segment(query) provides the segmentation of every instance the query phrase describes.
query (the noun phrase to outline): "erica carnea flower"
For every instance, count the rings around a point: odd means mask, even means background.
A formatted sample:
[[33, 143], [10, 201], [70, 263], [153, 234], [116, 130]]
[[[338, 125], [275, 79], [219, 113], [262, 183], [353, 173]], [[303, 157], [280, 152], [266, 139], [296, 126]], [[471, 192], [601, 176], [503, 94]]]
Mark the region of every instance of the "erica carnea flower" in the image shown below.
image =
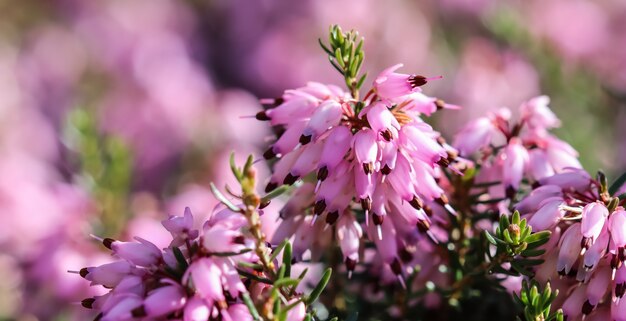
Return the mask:
[[[173, 235], [171, 246], [162, 250], [147, 240], [136, 238], [137, 242], [124, 242], [106, 238], [100, 241], [120, 260], [95, 267], [87, 267], [80, 270], [79, 274], [94, 285], [100, 285], [110, 290], [107, 294], [82, 301], [83, 306], [100, 311], [99, 320], [157, 320], [174, 319], [194, 321], [220, 317], [226, 320], [234, 320], [231, 313], [241, 301], [238, 297], [247, 290], [235, 267], [236, 261], [247, 261], [254, 262], [254, 256], [248, 252], [252, 243], [241, 233], [241, 228], [245, 226], [245, 220], [240, 219], [239, 214], [224, 210], [217, 213], [205, 223], [201, 232], [192, 227], [193, 218], [190, 210], [186, 207], [184, 217], [173, 216], [161, 223]], [[247, 319], [253, 320], [245, 308]], [[238, 316], [245, 312], [237, 310]]]
[[515, 207], [529, 218], [529, 224], [537, 229], [551, 230], [553, 237], [544, 247], [547, 251], [543, 257], [546, 261], [536, 270], [536, 279], [545, 282], [550, 280], [559, 288], [565, 297], [561, 301], [563, 311], [568, 320], [575, 320], [584, 316], [594, 320], [610, 320], [626, 320], [624, 295], [626, 291], [626, 212], [621, 199], [612, 195], [617, 188], [608, 188], [603, 174], [599, 174], [597, 179], [592, 179], [584, 170], [568, 169], [561, 173], [540, 179], [541, 186], [535, 189]]
[[[312, 82], [303, 87], [285, 91], [281, 98], [261, 101], [269, 107], [255, 117], [280, 128], [278, 138], [263, 155], [267, 159], [278, 158], [266, 189], [266, 193], [283, 184], [292, 185], [298, 182], [296, 191], [281, 213], [282, 221], [274, 240], [295, 235], [294, 254], [302, 256], [308, 249], [315, 258], [323, 246], [330, 243], [334, 232], [343, 253], [347, 270], [352, 272], [360, 258], [359, 249], [363, 234], [375, 243], [383, 262], [393, 268], [397, 275], [402, 274], [399, 253], [425, 236], [437, 241], [431, 229], [430, 209], [425, 209], [425, 204], [436, 204], [454, 212], [443, 189], [437, 184], [443, 169], [448, 168], [456, 157], [456, 151], [444, 142], [442, 136], [421, 118], [422, 114], [429, 115], [441, 108], [457, 108], [438, 99], [429, 97], [420, 92], [420, 87], [430, 79], [422, 76], [402, 74], [395, 72], [401, 65], [396, 65], [382, 72], [376, 79], [364, 99], [358, 99], [358, 93], [350, 79], [357, 79], [356, 74], [346, 69], [345, 74], [350, 93], [336, 86]], [[339, 66], [348, 66], [350, 57], [360, 54], [345, 55], [346, 61], [335, 60]]]
[[504, 190], [491, 189], [490, 193], [497, 198], [506, 192], [506, 196], [512, 197], [519, 188], [521, 183], [525, 178], [529, 181], [537, 181], [560, 172], [567, 168], [582, 168], [577, 158], [578, 154], [571, 146], [550, 134], [549, 130], [560, 125], [560, 122], [548, 106], [549, 100], [548, 96], [540, 96], [523, 103], [519, 108], [520, 115], [518, 120], [514, 120], [509, 109], [502, 109], [485, 117], [478, 118], [470, 122], [456, 135], [453, 146], [458, 149], [461, 156], [469, 156], [480, 151], [479, 162], [482, 169], [477, 181], [482, 182], [501, 182]]
[[[255, 243], [242, 231], [247, 224], [242, 215], [226, 209], [217, 212], [205, 223], [201, 231], [193, 229], [191, 211], [187, 208], [183, 217], [173, 216], [161, 223], [173, 236], [172, 244], [168, 248], [161, 250], [147, 240], [137, 238], [138, 242], [123, 242], [106, 238], [101, 240], [104, 246], [111, 250], [118, 261], [94, 267], [86, 267], [77, 272], [93, 285], [100, 285], [111, 290], [104, 295], [82, 300], [82, 306], [99, 311], [98, 320], [177, 320], [194, 321], [217, 320], [253, 320], [250, 310], [244, 303], [244, 297], [249, 297], [247, 293], [252, 290], [262, 296], [263, 288], [271, 288], [240, 276], [242, 270], [249, 275], [261, 272], [239, 266], [246, 263], [250, 266], [259, 259], [251, 251]], [[289, 311], [287, 321], [302, 321], [305, 315], [304, 304], [300, 301]]]

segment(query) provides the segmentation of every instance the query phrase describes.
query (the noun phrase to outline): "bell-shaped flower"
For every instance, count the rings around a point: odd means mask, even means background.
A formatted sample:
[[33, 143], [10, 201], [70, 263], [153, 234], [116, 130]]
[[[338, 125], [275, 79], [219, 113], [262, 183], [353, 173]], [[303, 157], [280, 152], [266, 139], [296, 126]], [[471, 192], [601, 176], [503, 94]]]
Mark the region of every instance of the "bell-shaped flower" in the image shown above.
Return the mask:
[[134, 238], [139, 242], [131, 242], [113, 241], [110, 246], [111, 249], [115, 255], [132, 263], [138, 266], [147, 267], [157, 263], [162, 257], [162, 251], [152, 243], [144, 239], [137, 237]]
[[591, 239], [592, 244], [600, 234], [604, 226], [606, 221], [609, 214], [608, 210], [604, 204], [597, 201], [598, 202], [589, 203], [583, 208], [581, 224], [581, 230], [583, 237]]

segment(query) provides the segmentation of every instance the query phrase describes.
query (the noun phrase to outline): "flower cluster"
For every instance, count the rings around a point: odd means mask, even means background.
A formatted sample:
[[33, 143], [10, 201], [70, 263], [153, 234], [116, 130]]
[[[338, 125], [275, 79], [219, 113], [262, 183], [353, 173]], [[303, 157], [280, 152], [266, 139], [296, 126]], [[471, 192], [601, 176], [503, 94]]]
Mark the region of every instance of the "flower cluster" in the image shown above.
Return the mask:
[[521, 104], [519, 119], [514, 121], [510, 110], [504, 108], [487, 116], [476, 119], [467, 124], [456, 136], [453, 144], [458, 150], [461, 156], [469, 156], [479, 151], [481, 152], [478, 161], [482, 168], [477, 181], [488, 182], [502, 182], [501, 188], [489, 190], [493, 197], [504, 196], [513, 198], [518, 190], [523, 179], [530, 181], [536, 181], [563, 171], [567, 168], [582, 168], [577, 158], [578, 154], [570, 145], [550, 134], [549, 130], [559, 126], [560, 122], [554, 113], [548, 108], [549, 100], [548, 96], [539, 96]]
[[[206, 221], [200, 231], [193, 228], [193, 219], [190, 211], [187, 207], [183, 216], [173, 216], [161, 223], [172, 234], [171, 245], [163, 251], [147, 240], [136, 237], [136, 242], [126, 242], [105, 238], [100, 241], [120, 260], [95, 267], [86, 267], [77, 272], [93, 285], [100, 285], [111, 290], [103, 295], [83, 300], [82, 305], [100, 312], [98, 319], [103, 321], [132, 320], [176, 320], [195, 321], [218, 320], [254, 320], [249, 306], [250, 293], [260, 297], [267, 295], [270, 286], [250, 279], [255, 275], [261, 273], [249, 267], [259, 260], [252, 250], [254, 242], [245, 232], [248, 223], [245, 217], [228, 209], [217, 211]], [[288, 311], [286, 321], [302, 321], [306, 315], [304, 302], [294, 300], [294, 306]], [[251, 276], [243, 279], [240, 273]]]
[[[455, 161], [456, 151], [445, 143], [438, 132], [420, 118], [422, 114], [429, 115], [440, 108], [457, 108], [421, 93], [420, 86], [426, 84], [428, 78], [394, 72], [402, 65], [396, 65], [382, 72], [377, 78], [364, 100], [358, 100], [336, 86], [311, 83], [304, 87], [286, 91], [280, 99], [263, 101], [274, 106], [257, 114], [257, 119], [269, 121], [272, 126], [280, 126], [285, 129], [264, 155], [266, 159], [278, 158], [266, 192], [282, 184], [293, 184], [302, 179], [302, 183], [282, 212], [283, 224], [280, 228], [287, 235], [291, 232], [310, 240], [302, 249], [316, 247], [312, 242], [318, 242], [325, 225], [338, 225], [335, 230], [349, 271], [353, 270], [359, 258], [359, 245], [363, 232], [354, 212], [353, 201], [361, 203], [368, 237], [376, 243], [384, 262], [394, 267], [395, 274], [400, 274], [399, 251], [426, 235], [436, 239], [430, 230], [431, 219], [425, 209], [425, 203], [434, 201], [452, 211], [444, 192], [437, 182], [442, 170]], [[325, 224], [320, 225], [315, 235], [301, 225], [315, 225], [318, 218], [325, 213]], [[310, 175], [317, 183], [307, 181]]]
[[552, 239], [543, 247], [548, 251], [543, 257], [546, 261], [537, 268], [535, 278], [541, 282], [551, 281], [566, 295], [558, 300], [568, 321], [588, 316], [594, 320], [626, 320], [626, 300], [622, 300], [626, 290], [626, 221], [626, 212], [621, 199], [611, 195], [616, 191], [607, 188], [606, 180], [601, 172], [597, 179], [593, 179], [583, 170], [570, 169], [558, 174], [540, 179], [541, 186], [533, 190], [529, 195], [516, 205], [516, 209], [529, 217], [529, 224], [538, 230], [552, 230]]

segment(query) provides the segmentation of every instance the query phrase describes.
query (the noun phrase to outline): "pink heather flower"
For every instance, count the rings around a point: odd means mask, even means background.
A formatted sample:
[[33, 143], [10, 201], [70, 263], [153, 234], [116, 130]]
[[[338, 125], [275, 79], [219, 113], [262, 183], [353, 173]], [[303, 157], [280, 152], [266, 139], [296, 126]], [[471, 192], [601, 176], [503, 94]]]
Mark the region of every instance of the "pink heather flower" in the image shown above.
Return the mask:
[[426, 77], [422, 76], [396, 73], [395, 71], [403, 66], [403, 64], [397, 64], [381, 72], [375, 80], [373, 85], [377, 95], [378, 95], [382, 98], [387, 99], [404, 96], [420, 90], [420, 87], [426, 84], [428, 80]]
[[528, 157], [528, 152], [521, 144], [520, 140], [514, 137], [510, 141], [503, 153], [503, 184], [507, 187], [511, 187], [516, 190], [519, 188], [519, 185], [523, 177], [524, 172], [527, 167]]
[[521, 113], [521, 117], [531, 128], [552, 128], [559, 127], [561, 123], [557, 116], [552, 112], [548, 106], [550, 99], [548, 96], [538, 96], [522, 104], [520, 108]]
[[348, 270], [352, 271], [359, 260], [359, 254], [360, 240], [363, 234], [361, 227], [352, 214], [347, 212], [340, 217], [337, 223], [337, 236], [341, 250], [344, 256]]
[[[303, 302], [299, 302], [295, 307], [288, 311], [286, 321], [303, 321], [306, 315], [306, 308]], [[294, 302], [290, 302], [290, 304], [292, 303]]]
[[600, 192], [601, 183], [593, 179], [583, 170], [571, 169], [543, 179], [539, 183], [552, 184], [541, 186], [532, 192], [515, 207], [530, 215], [528, 223], [535, 230], [551, 230], [552, 234], [549, 242], [543, 247], [548, 251], [542, 257], [545, 261], [536, 268], [536, 277], [543, 281], [559, 279], [560, 288], [573, 289], [563, 292], [564, 302], [561, 307], [558, 302], [555, 308], [562, 308], [568, 319], [584, 317], [593, 320], [601, 320], [601, 316], [613, 320], [617, 319], [615, 312], [626, 290], [626, 270], [624, 262], [626, 258], [626, 212], [620, 205], [615, 208], [609, 205], [614, 197]]
[[590, 239], [592, 244], [594, 242], [601, 232], [609, 213], [608, 210], [604, 204], [599, 202], [593, 202], [595, 203], [590, 203], [585, 206], [582, 213], [581, 228], [583, 237]]
[[184, 213], [184, 217], [176, 216], [171, 216], [166, 220], [162, 221], [162, 225], [171, 233], [173, 238], [171, 246], [179, 246], [183, 244], [185, 239], [189, 238], [193, 239], [197, 237], [199, 232], [192, 229], [193, 225], [193, 216], [189, 207], [186, 207]]
[[461, 155], [470, 155], [487, 146], [492, 141], [492, 135], [496, 134], [497, 129], [491, 120], [485, 117], [481, 117], [470, 122], [456, 134], [453, 145], [458, 149]]
[[[263, 156], [267, 159], [279, 157], [265, 191], [270, 192], [280, 184], [294, 184], [302, 178], [314, 173], [317, 179], [315, 186], [307, 183], [301, 184], [281, 212], [282, 221], [274, 238], [276, 242], [294, 235], [294, 254], [299, 258], [309, 250], [313, 258], [324, 250], [322, 246], [331, 243], [331, 231], [336, 232], [349, 272], [355, 268], [362, 231], [351, 212], [356, 201], [364, 211], [369, 238], [377, 243], [379, 251], [385, 251], [385, 261], [388, 265], [395, 262], [397, 271], [401, 265], [395, 244], [403, 237], [394, 231], [401, 229], [395, 224], [411, 224], [412, 232], [402, 227], [403, 234], [416, 232], [413, 241], [424, 237], [433, 239], [430, 229], [431, 223], [422, 208], [425, 202], [434, 201], [452, 211], [443, 190], [438, 184], [442, 174], [441, 169], [451, 165], [457, 152], [443, 141], [440, 134], [420, 118], [420, 114], [431, 114], [433, 109], [456, 108], [439, 100], [417, 95], [416, 81], [421, 77], [394, 73], [397, 66], [384, 71], [376, 80], [373, 88], [358, 105], [348, 94], [331, 85], [326, 86], [315, 83], [293, 90], [287, 90], [281, 98], [272, 101], [268, 109], [257, 114], [257, 119], [270, 121], [271, 125], [282, 125], [285, 130]], [[339, 228], [325, 232], [313, 239], [310, 224], [315, 232], [337, 223]], [[297, 113], [291, 104], [299, 104]], [[312, 212], [314, 217], [306, 216]], [[317, 220], [324, 215], [325, 219]]]
[[[548, 130], [559, 125], [558, 119], [550, 110], [548, 106], [549, 99], [545, 96], [540, 96], [521, 104], [520, 109], [521, 114], [519, 119], [514, 118], [510, 110], [503, 109], [468, 123], [455, 137], [454, 146], [459, 151], [461, 156], [469, 156], [478, 152], [477, 162], [481, 169], [477, 176], [476, 181], [502, 182], [499, 193], [494, 186], [489, 191], [489, 195], [503, 195], [510, 199], [514, 198], [521, 182], [526, 181], [530, 184], [537, 182], [543, 185], [559, 185], [558, 182], [543, 181], [547, 178], [565, 172], [572, 172], [582, 167], [577, 159], [578, 154], [571, 146], [551, 135]], [[489, 179], [482, 177], [488, 175]]]
[[[253, 321], [254, 319], [250, 313], [249, 310], [244, 304], [238, 303], [239, 304], [234, 304], [229, 307], [228, 309], [228, 313], [233, 321]], [[203, 321], [205, 320], [207, 319], [203, 319]]]
[[195, 296], [189, 299], [184, 309], [184, 321], [204, 321], [210, 318], [211, 311], [211, 306], [207, 304], [205, 300], [197, 296]]
[[95, 267], [82, 268], [78, 273], [94, 285], [101, 285], [110, 290], [105, 294], [83, 300], [82, 306], [98, 311], [102, 320], [118, 321], [125, 320], [160, 320], [166, 316], [175, 315], [178, 320], [203, 321], [212, 318], [220, 318], [224, 320], [252, 320], [240, 298], [242, 293], [249, 292], [243, 282], [248, 280], [240, 275], [235, 266], [240, 262], [256, 263], [259, 259], [252, 252], [236, 254], [246, 248], [245, 244], [254, 243], [241, 232], [247, 228], [245, 216], [228, 210], [219, 210], [212, 214], [210, 219], [204, 225], [201, 237], [193, 227], [193, 219], [191, 211], [187, 208], [183, 217], [173, 217], [163, 222], [163, 226], [172, 234], [173, 240], [168, 247], [155, 253], [155, 246], [145, 240], [138, 238], [139, 242], [122, 242], [110, 239], [102, 240], [103, 244], [122, 260]]

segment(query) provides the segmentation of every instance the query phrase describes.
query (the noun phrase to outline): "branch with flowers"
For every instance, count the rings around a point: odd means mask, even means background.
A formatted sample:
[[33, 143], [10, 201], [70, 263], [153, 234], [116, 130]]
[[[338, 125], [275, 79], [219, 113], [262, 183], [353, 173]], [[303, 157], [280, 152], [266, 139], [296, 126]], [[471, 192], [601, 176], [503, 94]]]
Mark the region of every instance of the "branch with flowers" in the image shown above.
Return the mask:
[[[543, 95], [522, 103], [518, 111], [503, 109], [467, 123], [449, 144], [427, 119], [440, 109], [455, 110], [461, 108], [422, 93], [422, 87], [439, 78], [400, 73], [401, 63], [384, 70], [374, 79], [369, 89], [363, 89], [367, 74], [360, 71], [364, 60], [363, 40], [356, 31], [344, 32], [339, 26], [331, 26], [327, 43], [319, 41], [332, 66], [342, 75], [346, 88], [313, 82], [272, 99], [261, 100], [265, 108], [254, 117], [271, 125], [279, 135], [262, 156], [273, 168], [262, 195], [258, 195], [254, 156], [250, 156], [243, 167], [238, 167], [231, 156], [231, 169], [241, 188], [237, 193], [227, 188], [225, 194], [212, 184], [213, 192], [222, 205], [198, 230], [194, 228], [190, 211], [162, 222], [174, 239], [164, 251], [142, 238], [135, 242], [122, 242], [110, 239], [100, 239], [121, 261], [77, 271], [84, 278], [111, 290], [105, 295], [83, 301], [84, 306], [98, 310], [100, 320], [325, 320], [334, 316], [346, 320], [457, 320], [482, 320], [486, 314], [500, 320], [626, 320], [626, 300], [620, 300], [626, 291], [626, 246], [625, 175], [610, 186], [601, 171], [594, 180], [581, 168], [576, 150], [550, 132], [561, 123], [549, 107], [549, 98]], [[284, 202], [271, 240], [265, 237], [260, 219], [274, 198]], [[296, 278], [291, 269], [295, 264], [325, 266], [316, 283], [306, 293], [301, 290], [307, 269]]]

